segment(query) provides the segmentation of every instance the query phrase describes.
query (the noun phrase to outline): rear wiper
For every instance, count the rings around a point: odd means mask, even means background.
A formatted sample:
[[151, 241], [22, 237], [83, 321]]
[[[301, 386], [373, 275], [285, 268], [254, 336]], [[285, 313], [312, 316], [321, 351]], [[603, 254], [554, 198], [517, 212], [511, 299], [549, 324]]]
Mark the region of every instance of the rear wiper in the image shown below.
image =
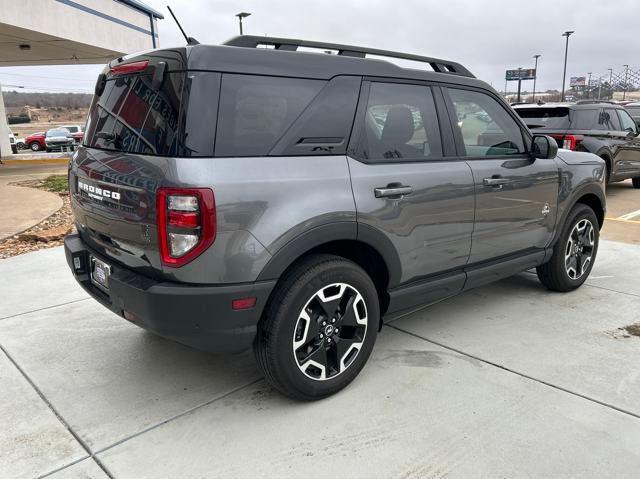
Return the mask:
[[527, 127], [531, 129], [540, 128], [544, 127], [546, 125], [529, 124], [527, 124]]
[[121, 142], [122, 138], [117, 134], [115, 133], [99, 132], [94, 135], [97, 138], [105, 140], [105, 142], [110, 143], [112, 143], [114, 147], [118, 149], [121, 148]]
[[116, 139], [116, 135], [114, 133], [98, 132], [94, 134], [96, 138], [105, 140], [110, 142], [115, 140]]

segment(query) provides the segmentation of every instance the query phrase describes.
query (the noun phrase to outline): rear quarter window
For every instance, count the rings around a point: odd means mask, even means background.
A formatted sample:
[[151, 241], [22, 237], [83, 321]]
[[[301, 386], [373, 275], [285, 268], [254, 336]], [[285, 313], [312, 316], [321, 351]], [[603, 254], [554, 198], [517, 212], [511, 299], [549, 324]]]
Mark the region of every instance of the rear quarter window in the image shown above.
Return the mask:
[[598, 129], [599, 109], [580, 109], [572, 111], [571, 129], [578, 130], [593, 130]]
[[222, 77], [215, 147], [215, 156], [266, 156], [283, 134], [306, 108], [325, 85], [326, 81], [279, 77], [224, 74]]

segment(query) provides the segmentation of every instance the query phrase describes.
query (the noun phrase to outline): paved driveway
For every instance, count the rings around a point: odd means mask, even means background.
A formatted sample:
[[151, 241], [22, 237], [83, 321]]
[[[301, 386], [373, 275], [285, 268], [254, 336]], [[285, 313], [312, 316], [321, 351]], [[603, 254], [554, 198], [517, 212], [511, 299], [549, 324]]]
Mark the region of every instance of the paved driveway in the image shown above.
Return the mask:
[[59, 247], [0, 261], [0, 347], [0, 477], [114, 478], [205, 477], [383, 477], [587, 477], [638, 478], [640, 461], [640, 337], [627, 336], [620, 328], [640, 321], [640, 246], [603, 241], [596, 266], [588, 285], [571, 294], [555, 294], [545, 291], [530, 272], [459, 296], [393, 322], [382, 331], [369, 364], [350, 387], [334, 397], [315, 403], [295, 403], [280, 396], [264, 384], [250, 354], [222, 357], [197, 352], [153, 336], [120, 319], [90, 299], [74, 284]]

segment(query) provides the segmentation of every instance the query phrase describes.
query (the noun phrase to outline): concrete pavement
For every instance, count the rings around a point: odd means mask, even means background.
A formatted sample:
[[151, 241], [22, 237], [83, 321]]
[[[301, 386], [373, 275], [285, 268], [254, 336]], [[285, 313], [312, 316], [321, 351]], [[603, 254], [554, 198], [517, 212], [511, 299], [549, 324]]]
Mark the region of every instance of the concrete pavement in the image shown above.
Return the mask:
[[62, 205], [62, 201], [58, 195], [42, 190], [13, 186], [8, 184], [26, 180], [44, 178], [53, 174], [66, 174], [66, 164], [33, 164], [31, 165], [0, 165], [0, 240], [26, 230], [37, 224], [58, 210]]
[[371, 360], [353, 384], [338, 395], [316, 403], [295, 403], [272, 391], [261, 378], [250, 354], [216, 357], [155, 337], [120, 319], [89, 298], [73, 282], [60, 247], [0, 261], [0, 276], [4, 294], [0, 306], [0, 407], [5, 426], [0, 432], [0, 477], [108, 478], [181, 477], [595, 477], [636, 478], [640, 459], [640, 337], [621, 337], [619, 328], [640, 321], [640, 246], [603, 241], [592, 277], [582, 289], [569, 294], [547, 293], [530, 272], [475, 290], [395, 321], [381, 331]]

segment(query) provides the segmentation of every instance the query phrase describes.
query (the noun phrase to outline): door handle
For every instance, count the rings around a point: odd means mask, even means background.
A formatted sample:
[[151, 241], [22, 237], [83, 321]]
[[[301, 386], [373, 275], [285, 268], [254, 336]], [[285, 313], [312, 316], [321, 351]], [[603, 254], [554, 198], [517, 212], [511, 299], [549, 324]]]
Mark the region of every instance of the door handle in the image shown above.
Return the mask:
[[406, 186], [399, 184], [390, 184], [385, 187], [379, 187], [374, 189], [374, 194], [376, 198], [387, 198], [398, 199], [403, 196], [411, 194], [413, 190], [411, 186]]
[[501, 189], [505, 184], [509, 183], [510, 180], [506, 179], [507, 178], [496, 177], [492, 177], [490, 178], [484, 178], [483, 181], [484, 186], [487, 186], [496, 188]]

